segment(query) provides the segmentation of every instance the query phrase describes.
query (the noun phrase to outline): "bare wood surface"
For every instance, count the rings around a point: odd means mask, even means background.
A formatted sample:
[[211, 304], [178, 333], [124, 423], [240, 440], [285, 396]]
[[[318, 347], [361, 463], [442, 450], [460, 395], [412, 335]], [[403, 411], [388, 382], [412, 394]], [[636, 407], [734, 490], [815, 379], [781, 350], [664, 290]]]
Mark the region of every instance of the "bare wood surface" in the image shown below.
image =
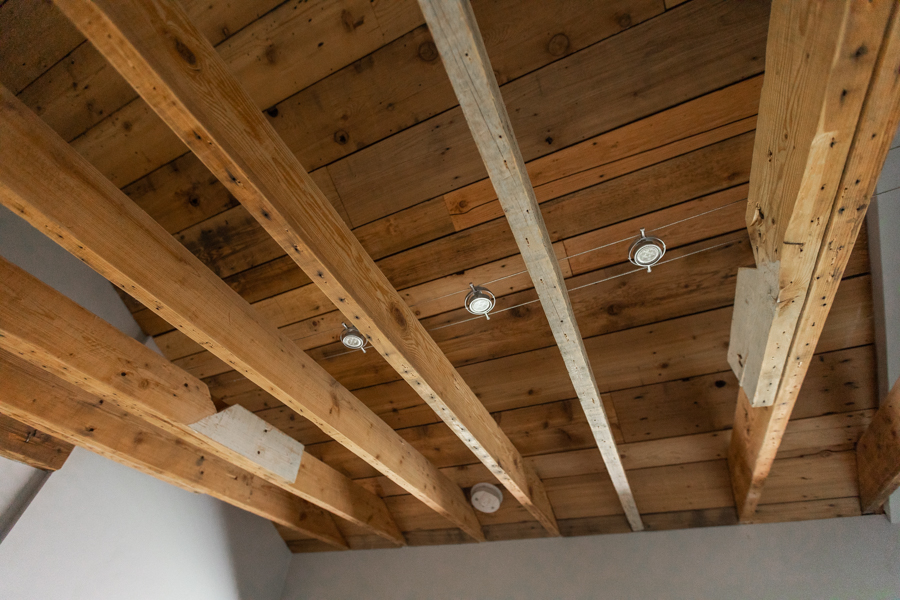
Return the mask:
[[821, 337], [823, 324], [831, 311], [843, 273], [848, 263], [891, 142], [900, 120], [900, 80], [895, 76], [900, 70], [900, 22], [896, 5], [890, 2], [893, 10], [865, 96], [832, 207], [818, 218], [825, 223], [810, 277], [808, 291], [802, 298], [802, 307], [787, 355], [787, 362], [772, 406], [755, 408], [744, 393], [739, 394], [734, 431], [729, 452], [729, 463], [738, 513], [742, 520], [750, 519], [754, 513], [811, 360]]
[[109, 402], [104, 401], [4, 351], [0, 351], [0, 371], [4, 384], [0, 405], [3, 412], [32, 426], [41, 428], [69, 442], [188, 490], [207, 494], [339, 548], [347, 548], [346, 543], [330, 514], [319, 508], [177, 438], [151, 425]]
[[345, 443], [416, 492], [432, 506], [480, 537], [473, 511], [460, 490], [417, 453], [411, 450], [394, 432], [272, 326], [261, 321], [251, 307], [49, 129], [5, 89], [0, 96], [0, 128], [5, 142], [0, 149], [0, 201], [116, 284], [176, 324], [197, 341], [204, 344], [284, 402]]
[[71, 452], [73, 445], [56, 438], [3, 414], [0, 414], [0, 456], [43, 470], [54, 471], [62, 467]]
[[[49, 372], [102, 398], [113, 401], [177, 438], [188, 442], [271, 483], [374, 531], [395, 543], [403, 544], [403, 539], [382, 502], [310, 456], [303, 463], [297, 450], [298, 444], [251, 413], [246, 413], [243, 423], [251, 426], [236, 432], [234, 423], [224, 432], [197, 425], [209, 419], [220, 420], [210, 399], [207, 387], [200, 381], [176, 367], [148, 348], [7, 261], [0, 259], [0, 347]], [[245, 451], [248, 444], [256, 446], [252, 452]], [[272, 443], [273, 438], [282, 442], [281, 446]]]
[[857, 460], [859, 472], [860, 504], [864, 513], [873, 512], [882, 506], [887, 499], [900, 485], [900, 380], [897, 381], [876, 413], [869, 427], [862, 436], [857, 447]]
[[[552, 530], [556, 527], [540, 481], [529, 472], [519, 454], [493, 422], [483, 407], [319, 190], [230, 73], [217, 54], [181, 11], [168, 6], [115, 4], [66, 2], [63, 9], [162, 117], [248, 209], [386, 359], [459, 434], [481, 460], [485, 461], [515, 496]], [[177, 53], [154, 41], [154, 36], [175, 36], [187, 51]]]
[[619, 455], [569, 297], [564, 279], [536, 198], [479, 30], [469, 0], [440, 1], [420, 0], [420, 4], [492, 182], [534, 285], [577, 394], [632, 528], [637, 531], [644, 529]]

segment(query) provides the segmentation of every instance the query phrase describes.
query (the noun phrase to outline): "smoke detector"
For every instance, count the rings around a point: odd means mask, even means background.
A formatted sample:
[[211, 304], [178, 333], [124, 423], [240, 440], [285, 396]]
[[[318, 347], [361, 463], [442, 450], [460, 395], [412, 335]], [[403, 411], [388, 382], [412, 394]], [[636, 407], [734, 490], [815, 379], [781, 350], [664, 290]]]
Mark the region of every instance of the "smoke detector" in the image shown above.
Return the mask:
[[470, 494], [470, 501], [474, 508], [485, 513], [493, 513], [497, 511], [502, 503], [503, 495], [501, 490], [495, 485], [488, 483], [478, 483], [472, 487]]
[[474, 315], [480, 316], [484, 316], [489, 320], [489, 313], [494, 308], [496, 301], [495, 296], [486, 288], [470, 284], [471, 290], [466, 297], [465, 302], [465, 307], [467, 311]]
[[665, 243], [659, 238], [645, 235], [645, 229], [641, 229], [639, 238], [630, 246], [628, 258], [630, 262], [639, 267], [646, 268], [649, 273], [652, 266], [656, 265], [661, 260], [665, 253], [666, 249]]
[[360, 349], [365, 354], [366, 340], [356, 327], [348, 326], [342, 322], [344, 329], [340, 336], [340, 340], [344, 346], [352, 350]]

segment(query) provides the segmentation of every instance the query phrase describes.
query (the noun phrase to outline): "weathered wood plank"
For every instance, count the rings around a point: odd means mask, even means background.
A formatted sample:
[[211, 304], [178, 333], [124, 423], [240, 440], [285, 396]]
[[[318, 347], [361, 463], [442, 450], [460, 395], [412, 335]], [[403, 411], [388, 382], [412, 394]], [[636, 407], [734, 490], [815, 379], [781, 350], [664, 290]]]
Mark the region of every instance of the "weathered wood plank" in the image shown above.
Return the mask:
[[859, 471], [860, 501], [863, 512], [872, 512], [878, 509], [900, 485], [900, 381], [898, 381], [881, 404], [869, 428], [860, 440], [857, 449], [857, 455]]
[[12, 460], [26, 464], [35, 468], [51, 471], [59, 470], [67, 459], [73, 448], [72, 444], [56, 438], [3, 414], [0, 414], [0, 456]]
[[796, 328], [799, 333], [792, 340], [784, 373], [779, 384], [776, 403], [772, 407], [753, 408], [743, 393], [739, 396], [734, 429], [738, 434], [733, 436], [729, 456], [739, 515], [743, 518], [752, 514], [757, 503], [811, 358], [822, 333], [822, 324], [833, 310], [842, 275], [847, 265], [892, 139], [900, 120], [900, 81], [896, 76], [900, 66], [900, 12], [892, 2], [893, 13], [866, 95], [833, 204], [826, 216], [827, 222], [813, 268], [809, 286]]
[[331, 516], [321, 509], [215, 456], [206, 455], [203, 451], [160, 429], [156, 428], [113, 404], [100, 400], [81, 390], [4, 351], [0, 351], [0, 370], [5, 385], [0, 400], [2, 411], [35, 427], [39, 427], [65, 440], [190, 491], [204, 493], [342, 549], [347, 547]]
[[[367, 254], [295, 158], [226, 69], [225, 64], [180, 9], [160, 3], [142, 6], [120, 2], [89, 4], [76, 1], [62, 3], [63, 9], [160, 115], [259, 221], [382, 355], [403, 376], [507, 486], [511, 493], [553, 532], [557, 528], [539, 480], [528, 471], [518, 453]], [[478, 539], [482, 533], [470, 522], [471, 508], [456, 504], [456, 519]], [[177, 53], [155, 40], [173, 36], [180, 40], [187, 52]], [[392, 460], [405, 459], [398, 447]]]

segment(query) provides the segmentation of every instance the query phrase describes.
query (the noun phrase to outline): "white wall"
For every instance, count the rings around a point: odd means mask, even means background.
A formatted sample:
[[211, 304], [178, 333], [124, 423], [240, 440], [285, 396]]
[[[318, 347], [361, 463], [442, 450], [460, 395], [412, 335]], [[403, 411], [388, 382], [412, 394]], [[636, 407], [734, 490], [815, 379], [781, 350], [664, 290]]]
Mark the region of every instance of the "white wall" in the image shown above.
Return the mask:
[[[95, 600], [127, 598], [131, 600], [166, 598], [268, 600], [279, 599], [291, 555], [270, 522], [207, 496], [193, 494], [83, 450], [76, 448], [61, 470], [52, 474], [0, 544], [0, 598], [90, 599]], [[0, 255], [28, 271], [131, 336], [143, 340], [140, 330], [110, 283], [0, 205]], [[0, 498], [29, 499], [28, 471], [0, 462]]]
[[565, 538], [384, 550], [296, 554], [292, 561], [282, 600], [352, 598], [403, 600], [408, 599], [564, 599], [665, 600], [686, 599], [895, 600], [900, 597], [900, 529], [878, 516], [789, 523]]

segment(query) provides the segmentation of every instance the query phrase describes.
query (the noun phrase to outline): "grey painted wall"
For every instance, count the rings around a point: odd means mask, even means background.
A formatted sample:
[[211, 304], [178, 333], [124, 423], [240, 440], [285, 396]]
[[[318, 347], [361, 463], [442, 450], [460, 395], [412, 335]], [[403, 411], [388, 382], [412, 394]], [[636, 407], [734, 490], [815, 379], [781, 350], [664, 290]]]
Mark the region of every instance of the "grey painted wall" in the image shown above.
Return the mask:
[[354, 598], [402, 600], [407, 599], [525, 599], [700, 600], [752, 599], [757, 600], [895, 600], [900, 598], [900, 530], [879, 515], [873, 516], [767, 525], [741, 526], [659, 532], [383, 550], [298, 554], [293, 557], [282, 600]]
[[[32, 469], [0, 459], [0, 499], [7, 498], [7, 515], [18, 516], [16, 508], [27, 505], [0, 546], [0, 598], [92, 599], [153, 599], [166, 598], [268, 600], [279, 599], [291, 555], [270, 522], [207, 496], [193, 494], [83, 450], [77, 448], [60, 471], [52, 473], [33, 498]], [[130, 335], [141, 340], [145, 337], [110, 284], [105, 279], [0, 205], [0, 254]], [[0, 513], [0, 529], [5, 521]]]

